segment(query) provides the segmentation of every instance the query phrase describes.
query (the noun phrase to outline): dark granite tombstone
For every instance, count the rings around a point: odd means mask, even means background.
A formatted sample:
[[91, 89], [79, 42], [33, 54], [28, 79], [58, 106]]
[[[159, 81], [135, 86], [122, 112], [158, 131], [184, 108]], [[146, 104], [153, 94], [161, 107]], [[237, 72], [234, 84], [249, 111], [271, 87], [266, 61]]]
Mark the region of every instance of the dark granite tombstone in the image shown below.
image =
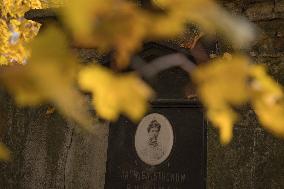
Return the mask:
[[[206, 126], [202, 109], [196, 100], [188, 100], [185, 95], [185, 86], [190, 82], [187, 74], [179, 68], [174, 68], [161, 72], [151, 84], [157, 92], [157, 100], [153, 102], [150, 110], [140, 122], [136, 124], [122, 116], [116, 123], [111, 124], [110, 129], [108, 150], [107, 169], [105, 187], [107, 189], [186, 189], [190, 188], [197, 189], [201, 189], [205, 188], [206, 167]], [[145, 60], [149, 61], [155, 58], [168, 54], [177, 52], [176, 49], [153, 43], [146, 46], [140, 55]]]

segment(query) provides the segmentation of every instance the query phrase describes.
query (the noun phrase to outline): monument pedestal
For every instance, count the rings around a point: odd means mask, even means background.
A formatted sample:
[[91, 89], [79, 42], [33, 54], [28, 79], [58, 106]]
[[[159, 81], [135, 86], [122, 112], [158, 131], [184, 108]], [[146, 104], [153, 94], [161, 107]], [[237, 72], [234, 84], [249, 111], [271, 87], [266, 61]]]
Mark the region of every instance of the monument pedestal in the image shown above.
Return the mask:
[[[165, 101], [154, 104], [150, 112], [143, 118], [139, 124], [135, 124], [125, 118], [121, 118], [118, 122], [110, 126], [108, 155], [106, 181], [105, 184], [105, 189], [189, 189], [187, 188], [201, 189], [205, 188], [206, 162], [206, 129], [202, 110], [198, 104], [188, 101], [180, 101], [175, 104]], [[155, 127], [153, 123], [160, 126], [157, 136], [156, 142], [151, 141], [151, 137], [154, 138], [151, 129]]]

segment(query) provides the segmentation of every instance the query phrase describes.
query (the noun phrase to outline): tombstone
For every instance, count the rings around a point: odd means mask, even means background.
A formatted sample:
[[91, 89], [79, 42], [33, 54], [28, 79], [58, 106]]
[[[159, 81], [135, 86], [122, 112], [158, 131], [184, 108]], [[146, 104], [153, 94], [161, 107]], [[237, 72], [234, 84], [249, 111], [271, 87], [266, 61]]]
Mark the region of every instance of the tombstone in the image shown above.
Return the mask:
[[[157, 93], [157, 99], [151, 103], [151, 107], [149, 111], [138, 123], [134, 123], [125, 117], [121, 117], [117, 122], [110, 125], [107, 160], [107, 170], [105, 180], [105, 189], [188, 189], [188, 188], [201, 189], [205, 188], [206, 166], [206, 124], [202, 107], [196, 100], [191, 100], [186, 97], [184, 89], [189, 82], [188, 74], [179, 68], [172, 68], [160, 73], [155, 80], [150, 83]], [[144, 60], [148, 61], [161, 56], [177, 52], [177, 48], [167, 46], [154, 43], [146, 45], [140, 55]], [[194, 60], [189, 53], [188, 58]]]

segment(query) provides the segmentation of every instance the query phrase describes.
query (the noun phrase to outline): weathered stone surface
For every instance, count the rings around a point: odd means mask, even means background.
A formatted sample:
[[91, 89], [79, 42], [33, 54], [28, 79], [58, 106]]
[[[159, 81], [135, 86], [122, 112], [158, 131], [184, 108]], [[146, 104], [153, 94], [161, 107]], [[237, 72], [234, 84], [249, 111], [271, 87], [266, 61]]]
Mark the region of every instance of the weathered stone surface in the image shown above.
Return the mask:
[[261, 64], [265, 64], [268, 71], [268, 72], [276, 81], [283, 85], [284, 85], [284, 57], [255, 57], [254, 59], [256, 63]]
[[257, 25], [262, 32], [268, 36], [272, 38], [277, 38], [284, 37], [284, 20], [282, 19], [274, 19], [276, 20], [268, 21], [263, 21], [257, 22]]
[[67, 147], [69, 143], [71, 135], [71, 131], [65, 120], [61, 116], [56, 113], [52, 115], [45, 115], [46, 108], [41, 108], [39, 109], [29, 111], [29, 117], [26, 116], [26, 119], [29, 120], [29, 124], [26, 128], [26, 140], [23, 144], [24, 148], [23, 155], [23, 163], [22, 168], [24, 172], [22, 184], [24, 188], [64, 188], [64, 171], [66, 159], [66, 156], [68, 152], [68, 148]]
[[274, 38], [264, 36], [264, 38], [260, 39], [257, 43], [257, 44], [252, 47], [251, 51], [253, 56], [273, 57], [279, 57], [284, 56], [284, 37]]
[[64, 163], [66, 151], [66, 140], [69, 134], [67, 125], [63, 118], [56, 113], [51, 116], [47, 116], [46, 113], [47, 107], [33, 108], [20, 108], [16, 107], [12, 100], [6, 95], [2, 95], [4, 91], [1, 91], [1, 102], [6, 102], [7, 122], [0, 122], [1, 126], [6, 126], [3, 136], [4, 136], [4, 142], [10, 149], [13, 155], [13, 160], [10, 162], [0, 162], [0, 168], [1, 172], [0, 183], [1, 187], [9, 189], [10, 188], [64, 188]]
[[262, 129], [256, 129], [255, 132], [254, 156], [253, 154], [254, 160], [254, 181], [255, 179], [254, 186], [255, 189], [280, 189], [284, 187], [284, 163], [283, 159], [284, 155], [284, 141], [276, 138]]
[[[23, 110], [16, 109], [12, 104], [12, 103], [8, 97], [8, 95], [1, 90], [0, 96], [2, 104], [1, 107], [1, 115], [2, 119], [0, 124], [2, 133], [1, 134], [2, 143], [6, 144], [12, 153], [14, 161], [10, 162], [0, 162], [0, 169], [1, 173], [0, 182], [0, 186], [8, 189], [17, 188], [21, 186], [20, 184], [23, 173], [22, 165], [23, 159], [22, 153], [24, 148], [23, 144], [25, 140], [25, 123]], [[18, 116], [18, 119], [15, 119], [16, 115]]]
[[253, 188], [253, 176], [252, 172], [253, 162], [253, 151], [254, 139], [253, 135], [254, 133], [252, 129], [240, 128], [238, 127], [234, 129], [234, 137], [231, 143], [226, 146], [222, 146], [219, 141], [217, 130], [212, 128], [212, 126], [208, 126], [208, 133], [207, 172], [207, 188], [212, 189], [226, 189], [230, 188], [235, 189], [242, 189]]
[[284, 11], [284, 0], [275, 0], [275, 12], [283, 13]]
[[231, 11], [229, 12], [233, 15], [241, 15], [242, 11], [240, 3], [235, 1], [231, 1], [227, 2], [224, 2], [223, 5], [226, 9], [226, 10]]
[[49, 115], [46, 114], [47, 107], [45, 106], [38, 108], [19, 108], [15, 106], [9, 96], [1, 91], [0, 96], [1, 102], [5, 102], [1, 107], [0, 116], [1, 120], [0, 124], [3, 131], [2, 136], [3, 141], [9, 148], [13, 154], [13, 161], [9, 162], [0, 162], [0, 169], [1, 173], [0, 180], [0, 184], [1, 188], [9, 189], [22, 188], [36, 189], [40, 188], [45, 189], [54, 188], [58, 189], [73, 188], [85, 188], [92, 189], [103, 188], [106, 160], [107, 140], [108, 124], [100, 126], [98, 131], [100, 138], [94, 135], [83, 132], [79, 132], [76, 125], [66, 122], [64, 118], [56, 112]]
[[83, 132], [79, 133], [73, 130], [72, 139], [70, 143], [69, 150], [67, 157], [66, 165], [65, 170], [65, 187], [69, 189], [79, 189], [77, 188], [86, 189], [99, 189], [104, 188], [105, 175], [106, 169], [107, 152], [108, 130], [108, 124], [106, 123], [99, 127], [100, 131], [96, 130], [97, 133], [100, 133], [98, 138], [96, 135]]
[[258, 127], [257, 122], [257, 117], [255, 113], [251, 108], [250, 106], [244, 106], [246, 107], [241, 107], [239, 111], [238, 111], [240, 118], [238, 122], [237, 123], [238, 127], [243, 128], [250, 129], [254, 129]]
[[253, 4], [246, 9], [245, 12], [246, 16], [252, 21], [256, 21], [268, 19], [272, 19], [276, 17], [275, 13], [274, 12], [274, 1], [264, 1], [266, 2], [256, 3], [258, 4]]
[[208, 173], [207, 180], [207, 187], [210, 189], [230, 188], [243, 189], [249, 188], [256, 189], [274, 189], [283, 188], [284, 184], [283, 174], [284, 175], [283, 163], [284, 151], [283, 145], [284, 141], [276, 138], [262, 129], [260, 128], [253, 128], [249, 129], [236, 126], [234, 130], [234, 137], [232, 143], [227, 146], [220, 146], [218, 139], [218, 134], [216, 130], [210, 127], [208, 129], [208, 158], [207, 169]]

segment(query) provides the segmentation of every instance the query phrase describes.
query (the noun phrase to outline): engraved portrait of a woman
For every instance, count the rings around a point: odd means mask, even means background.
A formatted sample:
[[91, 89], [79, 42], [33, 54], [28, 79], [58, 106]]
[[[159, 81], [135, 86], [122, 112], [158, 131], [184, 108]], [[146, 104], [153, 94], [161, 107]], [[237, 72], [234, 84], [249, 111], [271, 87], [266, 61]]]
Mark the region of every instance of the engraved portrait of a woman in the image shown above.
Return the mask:
[[151, 121], [147, 129], [148, 135], [147, 146], [146, 144], [144, 149], [142, 149], [142, 154], [146, 157], [148, 157], [150, 161], [156, 161], [163, 157], [164, 153], [163, 147], [158, 139], [159, 134], [161, 127], [161, 126], [156, 120], [152, 120], [154, 121]]
[[156, 113], [152, 113], [144, 117], [138, 126], [136, 131], [135, 140], [135, 147], [138, 157], [145, 163], [149, 165], [157, 165], [161, 163], [166, 160], [170, 153], [173, 145], [173, 132], [172, 127], [170, 123], [164, 115]]

